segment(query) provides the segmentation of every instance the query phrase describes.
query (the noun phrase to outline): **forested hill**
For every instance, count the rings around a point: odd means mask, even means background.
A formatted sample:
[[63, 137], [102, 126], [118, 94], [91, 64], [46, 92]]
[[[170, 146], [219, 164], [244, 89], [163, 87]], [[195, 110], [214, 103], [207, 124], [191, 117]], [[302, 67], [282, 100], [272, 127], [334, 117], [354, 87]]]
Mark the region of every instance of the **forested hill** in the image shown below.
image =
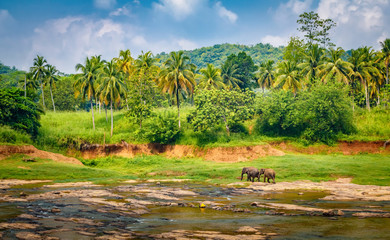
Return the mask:
[[[269, 60], [273, 60], [276, 62], [282, 60], [284, 47], [274, 47], [269, 44], [264, 44], [260, 43], [252, 46], [224, 43], [226, 44], [218, 44], [211, 47], [204, 47], [197, 49], [184, 52], [198, 68], [202, 68], [206, 67], [207, 63], [212, 63], [214, 66], [219, 67], [222, 65], [229, 55], [233, 54], [237, 54], [242, 51], [246, 52], [247, 55], [251, 56], [255, 64], [257, 65], [261, 62]], [[163, 52], [155, 56], [160, 59], [160, 62], [164, 62], [169, 56], [169, 54]]]
[[0, 62], [0, 88], [5, 88], [16, 87], [18, 84], [18, 82], [23, 80], [24, 78], [25, 72], [17, 69], [14, 67], [11, 68], [11, 67], [4, 65]]

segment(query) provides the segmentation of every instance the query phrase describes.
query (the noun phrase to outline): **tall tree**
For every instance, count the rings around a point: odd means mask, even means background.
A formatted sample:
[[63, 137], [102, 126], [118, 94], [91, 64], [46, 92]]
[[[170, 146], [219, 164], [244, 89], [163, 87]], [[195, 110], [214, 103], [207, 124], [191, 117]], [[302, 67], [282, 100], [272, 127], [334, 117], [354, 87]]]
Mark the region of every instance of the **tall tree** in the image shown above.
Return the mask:
[[322, 75], [321, 81], [326, 82], [332, 79], [335, 79], [336, 81], [343, 82], [347, 85], [351, 84], [350, 83], [350, 75], [352, 71], [352, 64], [348, 62], [342, 60], [342, 56], [344, 55], [345, 51], [341, 48], [340, 47], [336, 49], [331, 48], [333, 49], [328, 50], [325, 58], [323, 64], [318, 67], [321, 69], [320, 75]]
[[205, 89], [209, 89], [209, 90], [213, 88], [217, 89], [221, 89], [225, 87], [224, 83], [222, 81], [221, 74], [221, 70], [217, 68], [215, 68], [213, 64], [207, 64], [207, 68], [200, 69], [200, 73], [201, 73], [198, 87]]
[[56, 111], [55, 107], [54, 98], [53, 100], [53, 95], [52, 90], [54, 86], [55, 88], [55, 84], [58, 80], [58, 76], [57, 75], [58, 71], [55, 66], [49, 64], [47, 65], [46, 80], [46, 84], [50, 85], [49, 86], [51, 98], [53, 106], [53, 110], [54, 112]]
[[178, 112], [178, 122], [179, 128], [181, 127], [180, 116], [180, 107], [179, 96], [181, 92], [186, 93], [193, 92], [195, 84], [195, 78], [194, 71], [195, 67], [190, 61], [189, 57], [183, 55], [183, 50], [178, 52], [171, 52], [169, 57], [164, 63], [164, 69], [160, 73], [160, 80], [159, 84], [164, 92], [165, 92], [176, 97], [176, 100]]
[[254, 78], [255, 80], [255, 76], [254, 73], [257, 69], [257, 67], [254, 63], [251, 57], [248, 55], [243, 51], [235, 55], [236, 54], [231, 54], [227, 59], [225, 63], [229, 61], [232, 65], [236, 65], [238, 69], [237, 72], [237, 77], [240, 81], [238, 84], [241, 89], [245, 89], [248, 88], [250, 89], [254, 87], [255, 83]]
[[291, 90], [294, 94], [295, 97], [297, 92], [301, 87], [301, 84], [299, 80], [300, 78], [299, 70], [297, 67], [296, 63], [291, 61], [284, 61], [280, 63], [277, 65], [276, 76], [274, 87], [280, 87], [285, 90]]
[[336, 26], [336, 24], [333, 20], [329, 19], [321, 19], [317, 13], [312, 11], [310, 12], [305, 12], [299, 15], [299, 20], [298, 18], [297, 23], [301, 25], [298, 30], [304, 33], [309, 45], [311, 45], [316, 42], [321, 44], [325, 47], [335, 45], [330, 42], [329, 32], [332, 28]]
[[386, 69], [386, 84], [389, 84], [389, 74], [390, 56], [390, 39], [388, 38], [381, 42], [380, 43], [382, 48], [382, 52], [384, 56], [384, 62]]
[[284, 50], [283, 59], [288, 61], [292, 61], [297, 63], [301, 63], [303, 60], [303, 54], [305, 50], [305, 44], [303, 40], [298, 37], [291, 37], [290, 40]]
[[106, 105], [110, 104], [111, 116], [111, 137], [113, 134], [113, 104], [119, 103], [121, 99], [121, 95], [125, 93], [126, 87], [123, 81], [123, 76], [117, 65], [113, 59], [111, 62], [107, 62], [104, 66], [101, 75], [103, 81], [99, 88], [100, 96], [100, 100], [105, 102]]
[[45, 60], [43, 56], [36, 55], [38, 56], [35, 59], [34, 57], [33, 67], [30, 68], [30, 70], [33, 74], [34, 79], [39, 82], [39, 83], [41, 87], [42, 101], [43, 107], [45, 110], [44, 92], [43, 90], [45, 77], [47, 64], [46, 58]]
[[306, 81], [306, 84], [310, 86], [319, 75], [320, 70], [319, 67], [322, 64], [324, 55], [324, 49], [320, 47], [319, 46], [318, 44], [308, 45], [308, 50], [305, 52], [303, 56], [304, 60], [302, 63], [298, 64], [298, 66], [301, 70], [301, 72], [304, 77]]
[[238, 77], [238, 67], [231, 62], [227, 62], [227, 61], [222, 65], [221, 70], [221, 75], [223, 83], [227, 86], [231, 88], [239, 88], [239, 84], [242, 84], [242, 81], [236, 77]]
[[260, 64], [259, 73], [258, 83], [259, 85], [263, 90], [264, 93], [264, 89], [267, 88], [267, 89], [273, 86], [275, 78], [274, 65], [273, 67], [274, 62], [273, 60], [269, 60]]
[[374, 55], [374, 51], [369, 47], [363, 47], [356, 50], [351, 50], [351, 56], [347, 59], [353, 65], [352, 69], [351, 78], [354, 80], [359, 80], [364, 88], [364, 92], [366, 103], [366, 108], [370, 111], [369, 92], [369, 83], [373, 76], [379, 74], [378, 70], [373, 64]]
[[[134, 64], [134, 60], [131, 55], [131, 53], [129, 49], [125, 50], [120, 50], [119, 57], [117, 58], [115, 58], [116, 63], [121, 71], [123, 72], [124, 76], [124, 81], [126, 85], [130, 84], [130, 80], [135, 70]], [[129, 109], [127, 98], [128, 97], [125, 98], [126, 102], [127, 110]]]
[[85, 100], [86, 96], [90, 103], [92, 115], [93, 130], [95, 130], [95, 125], [93, 107], [93, 99], [96, 97], [95, 82], [98, 76], [99, 72], [101, 66], [94, 61], [90, 59], [87, 57], [84, 65], [80, 64], [80, 63], [76, 65], [75, 69], [77, 70], [75, 71], [81, 71], [81, 73], [75, 75], [76, 82], [74, 83], [75, 93], [77, 95], [81, 93], [82, 95], [82, 99]]

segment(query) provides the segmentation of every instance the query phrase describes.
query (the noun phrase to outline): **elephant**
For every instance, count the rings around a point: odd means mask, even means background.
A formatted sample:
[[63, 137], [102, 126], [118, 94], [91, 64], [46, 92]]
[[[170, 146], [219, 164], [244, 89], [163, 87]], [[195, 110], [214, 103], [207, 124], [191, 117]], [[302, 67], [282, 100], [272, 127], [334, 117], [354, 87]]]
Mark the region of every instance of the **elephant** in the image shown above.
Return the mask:
[[259, 182], [260, 180], [259, 181], [260, 177], [260, 173], [258, 169], [254, 167], [245, 167], [242, 169], [241, 180], [242, 181], [244, 173], [245, 174], [247, 174], [247, 181], [251, 181], [254, 182], [254, 181], [257, 176]]
[[259, 179], [261, 175], [264, 174], [264, 183], [267, 177], [267, 182], [270, 183], [270, 179], [272, 179], [274, 184], [275, 184], [275, 177], [276, 175], [274, 170], [272, 169], [263, 169], [262, 167], [259, 173]]

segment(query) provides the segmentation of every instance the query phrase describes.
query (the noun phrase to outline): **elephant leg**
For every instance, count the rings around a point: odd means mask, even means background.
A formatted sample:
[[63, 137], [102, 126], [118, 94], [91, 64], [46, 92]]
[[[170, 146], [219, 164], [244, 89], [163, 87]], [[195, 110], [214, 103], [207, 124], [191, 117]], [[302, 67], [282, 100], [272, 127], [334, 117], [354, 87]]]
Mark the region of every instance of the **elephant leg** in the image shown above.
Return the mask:
[[268, 177], [267, 182], [270, 183], [270, 178], [269, 179]]
[[266, 178], [266, 176], [264, 174], [263, 182], [265, 182]]

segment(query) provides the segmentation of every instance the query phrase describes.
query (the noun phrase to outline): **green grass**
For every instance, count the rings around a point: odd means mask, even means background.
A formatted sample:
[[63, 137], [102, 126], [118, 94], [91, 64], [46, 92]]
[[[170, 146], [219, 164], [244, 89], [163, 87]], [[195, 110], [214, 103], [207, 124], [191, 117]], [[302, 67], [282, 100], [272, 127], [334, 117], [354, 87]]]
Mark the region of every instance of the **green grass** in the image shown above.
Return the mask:
[[301, 180], [322, 181], [334, 180], [339, 177], [352, 177], [355, 184], [390, 185], [390, 155], [358, 155], [350, 156], [335, 154], [333, 155], [290, 155], [261, 158], [250, 162], [228, 163], [220, 163], [193, 158], [171, 159], [160, 156], [138, 156], [133, 158], [109, 157], [82, 161], [86, 166], [73, 165], [60, 163], [49, 160], [39, 159], [35, 162], [23, 162], [24, 155], [16, 155], [0, 161], [0, 179], [50, 179], [58, 181], [93, 181], [101, 183], [113, 183], [125, 179], [148, 179], [152, 178], [159, 179], [170, 179], [175, 178], [190, 179], [196, 182], [208, 182], [216, 184], [226, 184], [240, 181], [241, 167], [252, 166], [259, 168], [272, 168], [277, 172], [276, 182]]
[[15, 130], [8, 126], [4, 125], [0, 125], [0, 144], [15, 145], [21, 145], [30, 144], [33, 142], [32, 141], [29, 135], [23, 132]]

